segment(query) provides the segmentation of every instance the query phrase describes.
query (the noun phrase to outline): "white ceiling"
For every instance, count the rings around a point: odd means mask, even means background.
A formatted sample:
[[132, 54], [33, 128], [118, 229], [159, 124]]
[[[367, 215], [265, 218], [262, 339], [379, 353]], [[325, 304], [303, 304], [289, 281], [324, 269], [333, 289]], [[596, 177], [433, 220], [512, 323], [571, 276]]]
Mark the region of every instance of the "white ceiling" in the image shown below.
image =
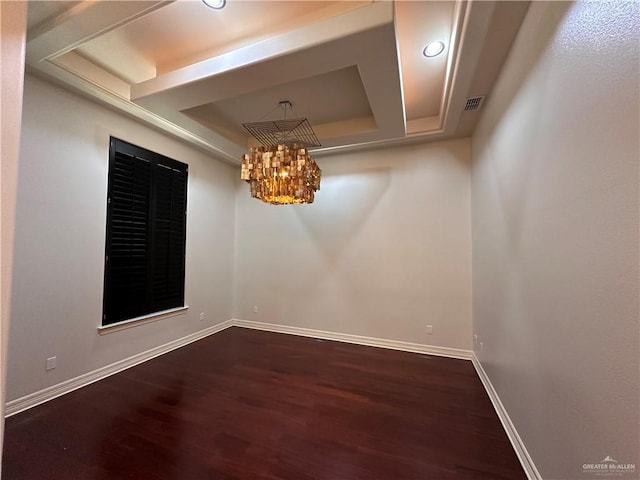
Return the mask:
[[[480, 112], [463, 110], [466, 97], [488, 94], [528, 7], [528, 2], [388, 1], [276, 1], [228, 0], [224, 10], [211, 10], [199, 0], [154, 1], [29, 1], [27, 60], [30, 69], [50, 77], [196, 145], [226, 161], [237, 163], [252, 140], [241, 123], [283, 118], [277, 102], [289, 99], [297, 116], [308, 118], [323, 146], [314, 151], [319, 154], [471, 134]], [[426, 58], [421, 54], [426, 43], [441, 39], [447, 47], [439, 57]]]

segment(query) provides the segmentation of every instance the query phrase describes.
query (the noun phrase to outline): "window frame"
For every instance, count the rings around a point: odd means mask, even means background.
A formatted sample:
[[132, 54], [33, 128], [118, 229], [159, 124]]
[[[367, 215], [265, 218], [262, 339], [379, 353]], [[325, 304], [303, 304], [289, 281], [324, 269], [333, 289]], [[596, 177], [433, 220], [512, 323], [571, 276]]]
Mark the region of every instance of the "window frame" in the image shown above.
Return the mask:
[[[185, 304], [188, 178], [189, 165], [117, 138], [110, 135], [109, 144], [109, 163], [108, 174], [103, 291], [103, 304], [100, 329], [105, 329], [127, 323], [153, 320], [183, 312], [188, 308]], [[147, 219], [144, 260], [146, 264], [144, 297], [133, 303], [134, 308], [145, 306], [138, 314], [123, 317], [113, 310], [119, 305], [114, 292], [113, 267], [114, 207], [114, 181], [117, 160], [122, 160], [123, 156], [133, 158], [132, 171], [136, 169], [136, 162], [149, 162], [149, 185], [146, 200]], [[173, 301], [159, 309], [153, 307], [159, 301], [166, 300], [162, 295], [154, 297], [154, 281], [158, 278], [167, 282], [167, 291], [173, 286]], [[160, 232], [158, 225], [162, 222], [169, 223], [169, 239], [165, 241], [169, 250], [165, 256], [157, 256], [160, 236], [165, 232]], [[174, 255], [172, 276], [168, 271], [163, 273], [152, 264], [159, 259], [164, 259], [167, 264], [171, 261], [170, 254]], [[170, 219], [160, 219], [157, 206], [160, 200], [169, 202]], [[159, 169], [165, 169], [165, 184], [167, 170], [169, 170], [169, 193], [160, 198], [159, 189], [167, 185], [160, 185], [163, 180]], [[182, 214], [178, 211], [175, 217], [177, 221], [174, 225], [173, 203], [176, 199], [178, 208], [185, 206]], [[135, 190], [135, 178], [131, 177], [131, 195], [138, 194], [145, 190]], [[178, 245], [170, 248], [171, 239], [175, 239]], [[177, 178], [175, 188], [173, 178]], [[130, 215], [134, 215], [133, 206]], [[178, 263], [174, 260], [179, 257]], [[177, 274], [175, 269], [178, 265]]]

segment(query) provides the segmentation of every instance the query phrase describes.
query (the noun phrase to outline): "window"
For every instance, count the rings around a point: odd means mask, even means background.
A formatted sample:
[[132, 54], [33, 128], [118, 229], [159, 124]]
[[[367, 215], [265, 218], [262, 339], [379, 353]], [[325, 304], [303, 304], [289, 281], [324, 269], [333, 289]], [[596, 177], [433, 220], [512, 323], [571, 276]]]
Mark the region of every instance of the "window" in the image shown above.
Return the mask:
[[165, 310], [184, 306], [184, 276], [185, 272], [187, 165], [112, 137], [110, 142], [107, 210], [103, 326]]

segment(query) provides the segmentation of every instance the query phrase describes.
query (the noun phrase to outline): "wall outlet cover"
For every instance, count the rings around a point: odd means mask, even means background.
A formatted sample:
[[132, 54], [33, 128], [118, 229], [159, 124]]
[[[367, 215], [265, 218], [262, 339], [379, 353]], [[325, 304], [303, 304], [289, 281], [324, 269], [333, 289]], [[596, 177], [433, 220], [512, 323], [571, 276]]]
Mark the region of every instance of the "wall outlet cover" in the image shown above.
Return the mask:
[[45, 368], [47, 372], [48, 371], [56, 368], [57, 362], [57, 358], [58, 357], [54, 356], [46, 359], [46, 364]]

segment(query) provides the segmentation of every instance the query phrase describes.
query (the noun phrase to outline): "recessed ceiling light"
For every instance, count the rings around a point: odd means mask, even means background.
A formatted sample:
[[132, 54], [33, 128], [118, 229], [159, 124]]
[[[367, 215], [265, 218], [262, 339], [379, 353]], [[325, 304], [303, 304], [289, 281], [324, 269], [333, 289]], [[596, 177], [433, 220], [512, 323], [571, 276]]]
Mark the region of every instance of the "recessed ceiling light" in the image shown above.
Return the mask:
[[226, 0], [202, 0], [204, 4], [213, 9], [222, 9], [226, 4]]
[[445, 48], [445, 44], [441, 41], [430, 42], [424, 49], [422, 54], [426, 57], [434, 57], [438, 55], [443, 52]]

